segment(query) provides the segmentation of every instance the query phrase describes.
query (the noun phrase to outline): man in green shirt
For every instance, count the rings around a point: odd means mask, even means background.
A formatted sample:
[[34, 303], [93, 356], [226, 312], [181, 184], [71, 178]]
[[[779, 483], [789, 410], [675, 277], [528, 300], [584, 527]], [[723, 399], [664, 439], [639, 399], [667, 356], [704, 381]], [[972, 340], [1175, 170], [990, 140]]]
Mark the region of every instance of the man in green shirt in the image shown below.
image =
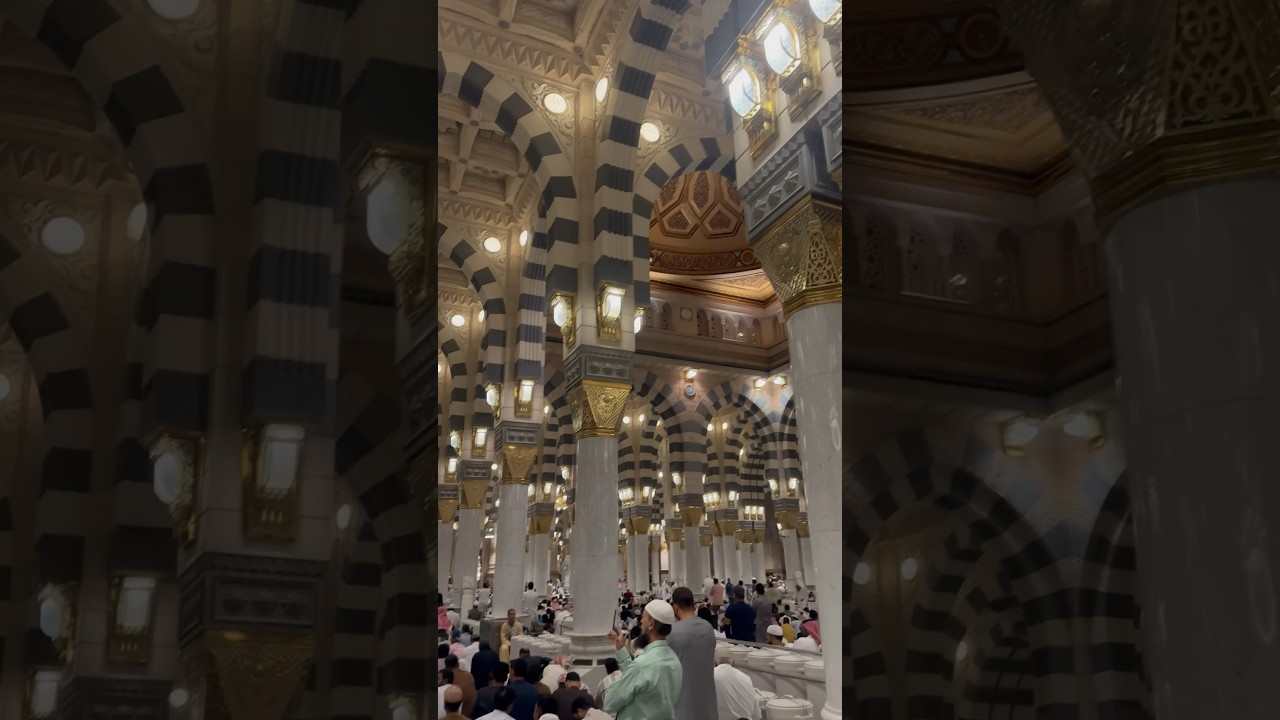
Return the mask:
[[615, 644], [616, 654], [622, 673], [620, 679], [610, 685], [605, 700], [605, 711], [619, 720], [674, 720], [676, 703], [680, 693], [682, 678], [682, 667], [679, 659], [666, 643], [676, 619], [672, 605], [662, 600], [653, 600], [646, 605], [640, 619], [642, 651], [633, 659], [623, 647], [625, 637], [615, 629], [610, 630], [609, 637]]

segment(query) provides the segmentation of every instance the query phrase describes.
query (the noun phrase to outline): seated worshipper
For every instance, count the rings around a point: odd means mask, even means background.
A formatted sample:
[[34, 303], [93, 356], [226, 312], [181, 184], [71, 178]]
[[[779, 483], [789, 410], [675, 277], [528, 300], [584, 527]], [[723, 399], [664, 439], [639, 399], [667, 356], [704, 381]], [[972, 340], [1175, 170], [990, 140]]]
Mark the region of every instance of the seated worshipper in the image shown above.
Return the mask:
[[448, 611], [443, 602], [443, 595], [438, 592], [438, 630], [445, 632], [447, 634], [452, 627], [452, 622], [448, 615]]
[[446, 615], [450, 621], [452, 629], [456, 630], [460, 629], [460, 623], [461, 617], [455, 606], [449, 606], [446, 611]]
[[523, 628], [516, 620], [516, 610], [513, 608], [507, 610], [507, 621], [500, 626], [500, 643], [499, 656], [502, 661], [506, 662], [510, 662], [510, 647], [512, 638], [524, 634]]
[[509, 687], [503, 687], [498, 690], [494, 700], [495, 710], [484, 715], [476, 717], [476, 720], [516, 720], [516, 716], [512, 714], [515, 710], [517, 703], [516, 693]]
[[476, 591], [476, 602], [481, 612], [480, 620], [483, 616], [483, 613], [489, 609], [492, 591], [488, 582], [485, 582], [483, 587]]
[[456, 629], [451, 632], [450, 653], [459, 657], [460, 658], [467, 647], [461, 641], [461, 637], [462, 633]]
[[573, 701], [572, 709], [572, 713], [569, 717], [575, 720], [612, 720], [608, 714], [601, 710], [594, 708], [589, 699], [583, 698], [578, 698]]
[[717, 702], [717, 709], [715, 720], [761, 720], [760, 710], [752, 680], [747, 674], [733, 666], [731, 647], [723, 645], [716, 648], [715, 661], [716, 665], [713, 673]]
[[695, 604], [692, 591], [687, 586], [674, 589], [672, 606], [678, 619], [668, 637], [668, 645], [680, 661], [682, 669], [682, 684], [675, 715], [676, 720], [698, 720], [712, 717], [716, 711], [713, 672], [716, 641], [715, 633], [695, 613]]
[[472, 674], [460, 668], [458, 657], [451, 654], [445, 660], [445, 672], [452, 672], [452, 684], [459, 688], [463, 695], [463, 712], [470, 714], [474, 706], [477, 691]]
[[[562, 666], [553, 663], [546, 666], [541, 673], [539, 686], [546, 688], [546, 694], [551, 696], [562, 684], [562, 679], [566, 675], [565, 670]], [[543, 694], [540, 687], [539, 693]]]
[[725, 618], [729, 621], [730, 625], [727, 637], [731, 640], [746, 642], [753, 642], [755, 638], [755, 610], [745, 602], [745, 589], [735, 585], [734, 592], [734, 602], [725, 610]]
[[576, 672], [567, 672], [564, 677], [564, 684], [554, 690], [552, 696], [556, 706], [556, 712], [558, 720], [574, 720], [573, 705], [576, 700], [585, 699], [589, 705], [593, 702], [593, 698], [582, 686], [580, 675]]
[[792, 645], [793, 650], [808, 652], [815, 654], [820, 653], [820, 647], [816, 641], [804, 631], [802, 629], [796, 640]]
[[775, 646], [790, 647], [790, 643], [785, 642], [781, 626], [775, 624], [769, 626], [767, 630], [768, 642], [769, 646]]
[[554, 698], [549, 695], [541, 695], [538, 700], [538, 704], [535, 713], [536, 720], [560, 720], [557, 711], [557, 704]]
[[471, 714], [472, 719], [492, 712], [495, 708], [495, 697], [499, 690], [505, 688], [509, 672], [509, 665], [499, 662], [493, 669], [490, 676], [490, 680], [488, 685], [478, 690], [475, 705]]
[[802, 629], [820, 645], [821, 645], [820, 629], [817, 610], [811, 609], [808, 614], [808, 619], [802, 625]]
[[784, 640], [789, 644], [794, 644], [796, 637], [796, 629], [792, 626], [790, 617], [787, 615], [783, 615], [780, 619], [780, 626], [783, 633]]
[[518, 720], [534, 720], [534, 714], [539, 693], [533, 682], [529, 678], [531, 674], [526, 661], [522, 658], [517, 658], [510, 663], [510, 679], [507, 686], [515, 695], [516, 700], [514, 710], [508, 712]]
[[606, 658], [604, 666], [607, 674], [600, 682], [597, 687], [596, 696], [596, 705], [603, 707], [604, 701], [604, 694], [607, 688], [621, 678], [621, 673], [618, 661], [614, 658]]
[[682, 681], [682, 670], [679, 659], [667, 644], [667, 638], [676, 620], [673, 608], [666, 601], [654, 600], [644, 607], [640, 622], [643, 634], [640, 639], [644, 652], [633, 659], [623, 648], [624, 642], [623, 636], [615, 630], [610, 630], [609, 637], [614, 643], [623, 676], [608, 689], [604, 711], [623, 720], [672, 720]]
[[446, 714], [441, 715], [441, 720], [468, 720], [469, 716], [461, 712], [463, 702], [461, 690], [455, 686], [447, 687], [443, 696], [443, 706]]
[[461, 665], [464, 669], [471, 671], [471, 662], [480, 649], [480, 643], [474, 640], [470, 632], [462, 632], [459, 637], [459, 642], [463, 645], [464, 649], [460, 657]]
[[536, 672], [540, 681], [544, 669], [553, 662], [552, 659], [545, 656], [532, 656], [528, 648], [521, 648], [519, 656], [524, 659], [529, 667]]
[[446, 669], [438, 672], [438, 710], [437, 717], [443, 716], [446, 712], [445, 707], [445, 694], [448, 689], [458, 687], [453, 684], [453, 675], [452, 671]]

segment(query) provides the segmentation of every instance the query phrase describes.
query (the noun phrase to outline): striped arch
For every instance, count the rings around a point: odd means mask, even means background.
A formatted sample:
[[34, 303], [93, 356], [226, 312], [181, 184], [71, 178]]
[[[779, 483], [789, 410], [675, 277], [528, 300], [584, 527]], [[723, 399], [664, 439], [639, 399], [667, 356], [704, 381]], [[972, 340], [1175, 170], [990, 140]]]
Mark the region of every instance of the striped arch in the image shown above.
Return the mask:
[[1132, 505], [1127, 474], [1121, 473], [1102, 504], [1089, 537], [1079, 599], [1079, 614], [1090, 621], [1089, 652], [1094, 691], [1099, 717], [1151, 718], [1149, 677], [1146, 673], [1141, 632], [1137, 553], [1134, 537]]
[[363, 517], [363, 511], [353, 508], [353, 516], [348, 534], [339, 550], [339, 557], [331, 570], [336, 586], [331, 640], [332, 651], [328, 669], [328, 703], [331, 713], [324, 717], [366, 717], [376, 698], [374, 658], [379, 656], [378, 620], [383, 608], [382, 587], [383, 567], [378, 537], [373, 523]]
[[521, 274], [520, 303], [518, 311], [515, 376], [542, 380], [548, 287], [576, 292], [576, 265], [548, 268], [549, 254], [554, 242], [576, 243], [578, 238], [579, 196], [575, 183], [573, 166], [548, 122], [537, 109], [497, 72], [457, 54], [441, 51], [438, 57], [438, 92], [457, 97], [495, 120], [527, 160], [538, 183], [539, 199], [533, 236], [526, 250], [526, 266]]
[[779, 454], [778, 463], [781, 473], [779, 484], [793, 477], [798, 478], [799, 494], [803, 497], [808, 496], [805, 489], [799, 450], [797, 417], [794, 399], [789, 388], [784, 395], [784, 405], [779, 424]]
[[693, 138], [663, 149], [643, 166], [636, 169], [635, 190], [632, 200], [632, 226], [635, 237], [633, 271], [637, 292], [637, 304], [647, 304], [649, 295], [649, 225], [653, 215], [653, 207], [663, 186], [673, 179], [687, 172], [704, 171], [718, 172], [731, 181], [737, 180], [732, 136], [725, 136]]
[[377, 689], [380, 694], [425, 693], [428, 630], [424, 609], [433, 606], [428, 597], [434, 571], [426, 561], [424, 516], [414, 504], [408, 483], [403, 450], [405, 436], [402, 401], [379, 391], [373, 382], [348, 374], [338, 384], [338, 436], [334, 453], [335, 473], [346, 480], [352, 497], [356, 499], [377, 535], [382, 572], [380, 623], [378, 629]]
[[250, 236], [247, 322], [243, 354], [242, 412], [248, 422], [286, 417], [322, 425], [331, 412], [332, 388], [338, 377], [338, 364], [340, 283], [344, 223], [340, 212], [341, 196], [342, 55], [346, 15], [342, 6], [298, 0], [282, 0], [268, 62], [261, 109], [263, 129], [257, 154], [253, 217], [254, 230]]
[[[209, 373], [214, 354], [211, 350], [216, 281], [213, 246], [215, 205], [202, 119], [188, 106], [192, 100], [168, 75], [152, 38], [146, 37], [141, 24], [126, 20], [108, 0], [0, 0], [0, 13], [6, 14], [23, 32], [45, 44], [72, 73], [114, 126], [150, 212], [149, 261], [146, 286], [136, 321], [148, 330], [148, 354], [141, 381], [145, 426], [162, 426], [175, 431], [202, 432], [207, 424]], [[66, 401], [74, 403], [88, 396], [87, 381], [67, 391]], [[208, 3], [204, 12], [214, 12]]]
[[[633, 394], [645, 400], [652, 409], [656, 420], [660, 418], [662, 422], [662, 429], [668, 440], [667, 448], [670, 472], [685, 472], [686, 456], [691, 452], [701, 452], [701, 448], [692, 448], [686, 451], [684, 441], [680, 439], [696, 425], [696, 421], [692, 419], [679, 395], [669, 384], [654, 373], [637, 367], [633, 379]], [[697, 456], [692, 459], [700, 463], [704, 458]], [[698, 430], [704, 437], [706, 432]], [[689, 431], [684, 429], [687, 424]]]
[[[456, 333], [450, 327], [442, 326], [439, 330], [441, 340], [440, 349], [446, 359], [451, 385], [446, 430], [446, 434], [454, 431], [458, 432], [465, 446], [466, 436], [466, 417], [469, 394], [468, 388], [471, 380], [466, 361], [466, 354]], [[447, 457], [457, 457], [461, 454], [450, 446], [446, 436], [445, 443], [447, 450]]]
[[752, 426], [767, 425], [768, 419], [764, 408], [768, 406], [768, 400], [763, 395], [746, 384], [741, 384], [736, 389], [731, 381], [725, 381], [708, 392], [693, 412], [701, 421], [696, 440], [702, 452], [704, 466], [703, 470], [706, 474], [705, 482], [710, 482], [710, 478], [718, 476], [718, 469], [713, 473], [713, 468], [709, 461], [711, 457], [706, 428], [718, 412], [731, 407], [740, 408], [747, 417]]
[[[1043, 712], [1075, 712], [1078, 708], [1071, 621], [1075, 606], [1058, 573], [1055, 557], [1019, 510], [991, 489], [981, 478], [995, 474], [1002, 456], [975, 437], [956, 439], [939, 428], [919, 428], [901, 432], [891, 441], [857, 459], [844, 475], [846, 520], [844, 531], [846, 567], [853, 568], [880, 527], [904, 508], [930, 501], [947, 510], [959, 512], [968, 523], [981, 523], [983, 533], [994, 538], [999, 563], [1026, 618], [1029, 641], [1035, 658], [1036, 696]], [[845, 648], [846, 662], [851, 664], [860, 683], [854, 692], [861, 712], [876, 713], [888, 699], [862, 686], [862, 679], [886, 672], [884, 661], [861, 607], [846, 608], [852, 638]], [[851, 576], [845, 575], [845, 597], [853, 597]]]
[[649, 301], [647, 246], [643, 257], [637, 258], [637, 247], [633, 239], [640, 229], [633, 226], [632, 197], [636, 187], [634, 179], [640, 128], [645, 119], [651, 93], [661, 60], [670, 39], [691, 4], [688, 0], [641, 0], [626, 32], [620, 32], [615, 41], [616, 68], [611, 79], [600, 114], [594, 193], [596, 213], [594, 217], [592, 260], [594, 271], [593, 286], [605, 281], [631, 285], [635, 276], [634, 265], [639, 261], [646, 270], [645, 283], [634, 288], [636, 305], [646, 305]]
[[[480, 298], [485, 316], [484, 324], [485, 330], [481, 345], [484, 364], [484, 383], [505, 381], [505, 367], [507, 352], [507, 316], [503, 289], [488, 260], [488, 253], [483, 253], [462, 228], [438, 222], [439, 256], [447, 259], [463, 273]], [[515, 387], [503, 388], [513, 392]]]

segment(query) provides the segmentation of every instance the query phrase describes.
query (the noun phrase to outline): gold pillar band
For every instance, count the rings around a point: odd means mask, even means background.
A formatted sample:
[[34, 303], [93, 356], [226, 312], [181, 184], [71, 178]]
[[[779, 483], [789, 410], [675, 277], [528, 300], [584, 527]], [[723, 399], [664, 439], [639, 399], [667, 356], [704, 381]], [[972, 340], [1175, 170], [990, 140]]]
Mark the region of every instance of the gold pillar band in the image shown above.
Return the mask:
[[712, 544], [713, 536], [709, 534], [699, 534], [698, 537], [699, 543], [701, 547], [710, 547]]
[[489, 481], [484, 479], [467, 479], [460, 482], [461, 509], [484, 509]]
[[842, 302], [842, 212], [840, 207], [827, 204], [807, 196], [801, 200], [778, 221], [772, 225], [753, 247], [781, 301], [787, 318], [805, 308], [816, 305]]
[[567, 393], [576, 437], [580, 439], [596, 437], [617, 437], [628, 398], [631, 391], [630, 384], [626, 383], [584, 379], [578, 384], [571, 387]]
[[454, 499], [437, 500], [438, 514], [438, 524], [451, 524], [456, 519], [456, 515], [459, 505], [459, 501]]
[[549, 533], [554, 520], [554, 516], [548, 515], [535, 515], [529, 518], [529, 532], [533, 535], [545, 535]]
[[[315, 653], [315, 638], [308, 635], [290, 635], [228, 631], [211, 631], [202, 637], [203, 648], [212, 664], [209, 668], [215, 677], [213, 684], [232, 720], [282, 720], [282, 715], [292, 700]], [[215, 704], [219, 698], [206, 698]]]
[[798, 538], [810, 538], [810, 529], [808, 523], [804, 522], [805, 523], [797, 523], [796, 532]]
[[635, 516], [624, 519], [624, 525], [629, 533], [634, 536], [647, 535], [651, 526], [651, 518], [647, 516]]
[[538, 450], [537, 446], [508, 444], [503, 446], [501, 453], [500, 467], [502, 484], [527, 484], [527, 477]]
[[666, 538], [669, 543], [674, 542], [683, 542], [683, 528], [666, 527], [664, 532]]
[[794, 530], [798, 522], [798, 512], [793, 510], [782, 510], [776, 512], [777, 522], [781, 525], [783, 530]]
[[694, 528], [700, 525], [705, 510], [701, 507], [697, 506], [681, 505], [680, 512], [683, 523], [686, 528]]

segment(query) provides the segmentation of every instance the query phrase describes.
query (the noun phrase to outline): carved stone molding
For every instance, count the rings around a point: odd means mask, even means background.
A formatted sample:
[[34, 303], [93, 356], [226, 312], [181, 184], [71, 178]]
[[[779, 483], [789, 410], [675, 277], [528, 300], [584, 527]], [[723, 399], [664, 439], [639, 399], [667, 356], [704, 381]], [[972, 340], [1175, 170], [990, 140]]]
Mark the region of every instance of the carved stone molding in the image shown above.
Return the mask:
[[528, 474], [539, 449], [539, 445], [518, 445], [509, 443], [502, 446], [500, 452], [500, 481], [504, 484], [525, 484], [528, 480]]
[[805, 198], [769, 229], [754, 245], [763, 266], [779, 296], [788, 317], [803, 309], [814, 305], [840, 302], [842, 298], [843, 279], [842, 270], [842, 213], [840, 207]]
[[[520, 77], [519, 88], [524, 91], [525, 98], [553, 128], [561, 138], [561, 149], [568, 155], [571, 162], [575, 155], [575, 140], [577, 136], [577, 105], [580, 100], [593, 101], [594, 97], [583, 99], [571, 88], [556, 85], [536, 79]], [[550, 93], [558, 93], [566, 100], [567, 108], [563, 113], [555, 114], [544, 110], [544, 99]]]
[[624, 382], [583, 379], [569, 386], [568, 395], [575, 435], [579, 440], [594, 437], [617, 437], [626, 405], [626, 401], [631, 391], [631, 384], [629, 380]]
[[506, 445], [532, 445], [538, 443], [541, 433], [541, 428], [539, 424], [535, 423], [500, 420], [494, 430], [494, 447]]
[[590, 380], [614, 383], [626, 383], [629, 389], [631, 383], [634, 354], [625, 350], [579, 345], [564, 360], [566, 386], [571, 387], [580, 382]]
[[60, 690], [58, 700], [58, 716], [70, 718], [127, 718], [131, 720], [165, 720], [169, 714], [168, 697], [174, 685], [169, 681], [117, 677], [111, 678], [99, 677], [73, 676]]
[[203, 633], [200, 642], [184, 649], [182, 659], [188, 686], [193, 687], [192, 701], [206, 720], [282, 720], [288, 708], [295, 703], [295, 697], [315, 655], [315, 637], [307, 634], [280, 634], [229, 631]]
[[999, 1], [1006, 28], [1026, 47], [1028, 68], [1045, 93], [1079, 166], [1091, 180], [1096, 208], [1104, 225], [1149, 199], [1181, 189], [1247, 176], [1280, 172], [1280, 72], [1280, 7], [1270, 0], [1135, 0], [1123, 3], [1079, 3], [1072, 0]]
[[319, 609], [317, 588], [325, 572], [325, 562], [257, 556], [243, 556], [219, 553], [203, 553], [180, 573], [179, 640], [185, 645], [207, 630], [258, 628], [287, 628], [293, 630], [307, 630], [315, 627]]
[[906, 19], [865, 17], [856, 10], [847, 36], [853, 71], [846, 79], [852, 89], [863, 90], [954, 82], [1011, 72], [1021, 68], [1023, 58], [1016, 45], [1006, 36], [996, 13], [982, 6], [981, 0], [975, 0], [970, 7], [931, 16]]
[[840, 197], [840, 191], [831, 178], [820, 128], [812, 120], [805, 128], [795, 134], [741, 185], [747, 224], [747, 235], [750, 240], [802, 198], [815, 192], [829, 197]]
[[566, 83], [573, 83], [589, 72], [580, 58], [569, 52], [533, 43], [508, 32], [501, 32], [497, 28], [460, 22], [455, 17], [441, 16], [438, 23], [441, 48], [461, 51], [471, 56], [491, 58], [496, 62], [530, 71], [533, 76], [551, 79]]

